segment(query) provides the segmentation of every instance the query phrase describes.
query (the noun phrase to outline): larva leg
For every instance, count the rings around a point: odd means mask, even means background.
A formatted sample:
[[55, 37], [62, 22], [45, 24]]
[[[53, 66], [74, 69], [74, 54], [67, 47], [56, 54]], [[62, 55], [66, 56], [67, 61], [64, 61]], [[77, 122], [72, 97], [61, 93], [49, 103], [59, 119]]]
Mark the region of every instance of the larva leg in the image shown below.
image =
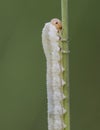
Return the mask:
[[63, 42], [65, 42], [69, 44], [70, 40], [68, 39], [64, 39], [61, 37], [60, 36], [60, 41]]
[[[63, 44], [63, 42], [69, 43], [69, 38], [68, 40], [64, 39], [59, 36], [59, 42], [60, 40]], [[62, 49], [62, 46], [60, 46], [60, 49], [61, 53], [70, 53], [70, 50], [66, 51]]]
[[60, 41], [63, 42], [67, 42], [67, 40], [66, 39], [62, 39], [61, 37]]
[[68, 51], [62, 50], [60, 51], [63, 53], [68, 53], [66, 54], [70, 53], [69, 49]]
[[70, 53], [70, 50], [66, 51], [62, 49], [62, 46], [60, 46], [60, 52], [62, 53], [66, 53], [64, 54], [68, 53], [66, 54]]

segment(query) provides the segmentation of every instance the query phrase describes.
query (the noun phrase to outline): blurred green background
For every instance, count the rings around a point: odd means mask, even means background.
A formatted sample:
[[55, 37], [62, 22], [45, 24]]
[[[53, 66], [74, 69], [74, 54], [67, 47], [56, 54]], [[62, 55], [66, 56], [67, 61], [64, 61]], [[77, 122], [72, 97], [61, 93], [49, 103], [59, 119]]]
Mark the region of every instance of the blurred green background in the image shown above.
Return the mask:
[[[60, 0], [48, 0], [41, 1], [35, 0], [0, 0], [0, 130], [47, 130], [47, 110], [46, 87], [45, 83], [46, 75], [46, 64], [41, 42], [41, 32], [45, 22], [47, 22], [54, 17], [61, 18], [60, 7]], [[70, 47], [70, 78], [71, 112], [71, 130], [91, 130], [100, 129], [100, 76], [99, 70], [100, 64], [100, 49], [99, 51], [100, 45], [100, 6], [100, 1], [95, 0], [69, 0], [69, 25]]]

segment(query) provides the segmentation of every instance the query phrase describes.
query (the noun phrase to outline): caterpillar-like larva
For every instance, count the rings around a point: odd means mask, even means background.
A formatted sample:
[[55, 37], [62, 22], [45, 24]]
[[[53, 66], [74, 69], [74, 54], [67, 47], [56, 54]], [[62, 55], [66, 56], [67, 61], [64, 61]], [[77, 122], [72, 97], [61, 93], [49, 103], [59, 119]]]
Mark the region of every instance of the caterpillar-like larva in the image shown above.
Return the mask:
[[60, 34], [62, 29], [62, 25], [60, 20], [56, 18], [55, 18], [50, 21], [51, 22], [46, 23], [42, 31], [42, 41], [44, 52], [46, 57], [47, 65], [47, 90], [48, 108], [48, 130], [65, 130], [63, 129], [67, 126], [64, 124], [63, 117], [63, 116], [66, 111], [63, 106], [63, 101], [65, 97], [63, 93], [62, 88], [63, 87], [65, 83], [61, 75], [64, 70], [62, 65], [61, 63], [61, 59], [62, 57], [60, 53], [61, 49], [59, 43], [60, 39]]

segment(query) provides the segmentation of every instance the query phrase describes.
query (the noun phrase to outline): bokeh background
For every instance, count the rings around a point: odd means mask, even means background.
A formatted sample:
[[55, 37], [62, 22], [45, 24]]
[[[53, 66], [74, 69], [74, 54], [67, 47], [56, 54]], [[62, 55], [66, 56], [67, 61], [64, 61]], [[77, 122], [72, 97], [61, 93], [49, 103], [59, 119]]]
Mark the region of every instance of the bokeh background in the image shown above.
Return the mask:
[[[45, 58], [42, 47], [41, 40], [41, 32], [45, 22], [47, 22], [54, 17], [61, 18], [60, 6], [60, 0], [45, 0], [41, 1], [35, 0], [0, 0], [0, 130], [47, 130], [47, 112], [46, 85], [45, 81], [46, 77], [46, 63]], [[70, 48], [70, 97], [71, 101], [70, 105], [71, 109], [71, 130], [91, 130], [100, 129], [100, 65], [100, 6], [100, 1], [96, 0], [69, 0], [69, 26]]]

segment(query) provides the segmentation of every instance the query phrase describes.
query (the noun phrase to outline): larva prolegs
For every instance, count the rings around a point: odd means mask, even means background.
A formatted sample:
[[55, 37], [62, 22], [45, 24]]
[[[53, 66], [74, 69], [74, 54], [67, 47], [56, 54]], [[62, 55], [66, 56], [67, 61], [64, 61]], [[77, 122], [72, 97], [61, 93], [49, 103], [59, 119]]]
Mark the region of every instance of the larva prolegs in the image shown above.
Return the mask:
[[61, 21], [58, 19], [52, 19], [50, 22], [46, 23], [43, 29], [42, 34], [42, 41], [44, 52], [46, 57], [47, 65], [47, 75], [46, 73], [47, 81], [47, 90], [48, 108], [48, 130], [64, 130], [65, 126], [66, 127], [64, 123], [63, 116], [66, 112], [66, 111], [63, 106], [63, 100], [66, 98], [63, 92], [63, 88], [64, 84], [66, 84], [63, 78], [62, 74], [64, 70], [62, 63], [62, 52], [60, 50], [60, 43], [59, 34], [62, 28]]

